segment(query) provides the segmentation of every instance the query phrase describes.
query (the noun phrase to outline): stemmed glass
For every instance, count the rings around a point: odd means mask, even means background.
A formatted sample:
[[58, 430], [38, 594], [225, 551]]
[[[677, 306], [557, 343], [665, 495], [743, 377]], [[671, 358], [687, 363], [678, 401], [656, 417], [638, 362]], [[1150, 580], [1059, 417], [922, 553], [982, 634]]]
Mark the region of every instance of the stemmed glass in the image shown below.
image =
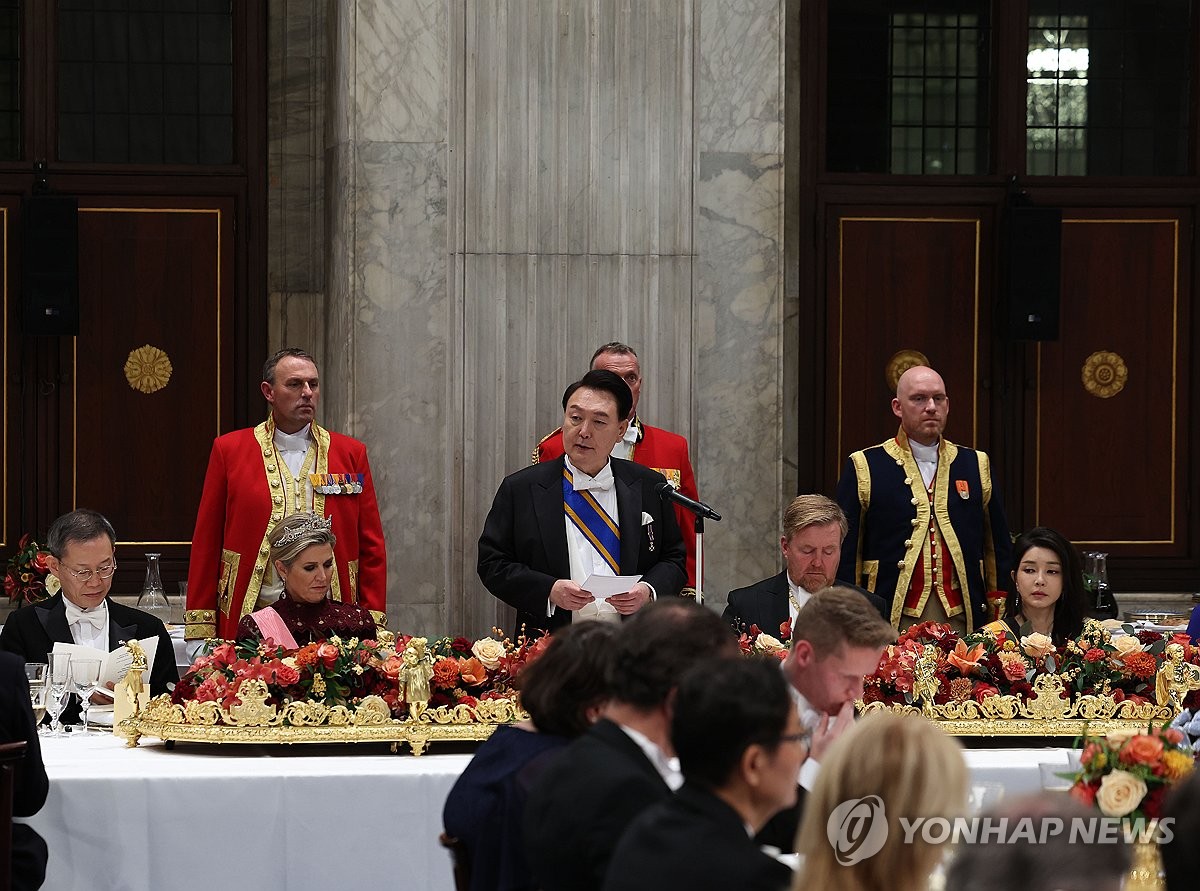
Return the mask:
[[35, 720], [35, 726], [39, 726], [45, 715], [47, 694], [47, 663], [26, 663], [25, 669], [31, 696], [31, 704]]
[[64, 653], [50, 653], [47, 657], [48, 668], [47, 675], [47, 692], [46, 707], [51, 715], [51, 722], [49, 736], [56, 737], [63, 735], [60, 718], [65, 706], [64, 701], [71, 683], [71, 655]]
[[100, 661], [95, 659], [73, 659], [71, 667], [71, 673], [74, 690], [81, 698], [83, 717], [83, 724], [85, 733], [90, 731], [88, 716], [92, 694], [98, 690], [100, 685]]

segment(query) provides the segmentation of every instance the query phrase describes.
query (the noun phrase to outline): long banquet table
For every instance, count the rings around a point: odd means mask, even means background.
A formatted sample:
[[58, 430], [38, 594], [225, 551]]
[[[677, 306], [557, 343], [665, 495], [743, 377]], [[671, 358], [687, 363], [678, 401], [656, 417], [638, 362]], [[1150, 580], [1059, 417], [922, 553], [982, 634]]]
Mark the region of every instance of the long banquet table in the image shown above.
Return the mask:
[[[29, 821], [47, 840], [51, 856], [45, 888], [57, 891], [190, 891], [224, 887], [253, 888], [263, 891], [325, 887], [387, 887], [454, 891], [448, 856], [437, 842], [445, 796], [471, 756], [463, 754], [391, 755], [380, 749], [180, 745], [169, 752], [161, 742], [145, 741], [134, 750], [109, 734], [76, 735], [43, 741], [43, 755], [52, 786], [43, 810]], [[1067, 762], [1063, 749], [978, 749], [965, 752], [974, 783], [1003, 785], [1007, 796], [1041, 789], [1039, 762]]]

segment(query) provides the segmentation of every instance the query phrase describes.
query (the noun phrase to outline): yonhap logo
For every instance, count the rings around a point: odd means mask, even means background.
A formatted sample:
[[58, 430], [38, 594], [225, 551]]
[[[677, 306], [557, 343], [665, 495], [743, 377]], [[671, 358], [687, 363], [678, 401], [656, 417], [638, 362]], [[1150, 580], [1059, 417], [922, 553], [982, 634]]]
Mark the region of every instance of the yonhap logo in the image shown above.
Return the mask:
[[827, 821], [827, 837], [840, 865], [849, 866], [867, 859], [880, 851], [887, 839], [888, 827], [884, 804], [880, 796], [873, 795], [844, 801], [832, 811]]

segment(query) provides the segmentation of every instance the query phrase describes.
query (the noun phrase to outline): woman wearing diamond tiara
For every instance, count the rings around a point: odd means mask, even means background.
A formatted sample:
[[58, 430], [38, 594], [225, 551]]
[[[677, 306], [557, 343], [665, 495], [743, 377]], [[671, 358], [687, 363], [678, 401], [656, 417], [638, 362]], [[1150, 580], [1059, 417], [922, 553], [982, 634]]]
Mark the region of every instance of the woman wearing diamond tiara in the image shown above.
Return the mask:
[[333, 574], [335, 536], [331, 530], [332, 521], [310, 512], [299, 512], [289, 516], [275, 526], [268, 538], [270, 549], [269, 558], [284, 586], [284, 595], [274, 604], [244, 616], [238, 626], [237, 639], [269, 639], [289, 649], [332, 637], [375, 639], [376, 627], [369, 611], [356, 605], [331, 600], [328, 595]]

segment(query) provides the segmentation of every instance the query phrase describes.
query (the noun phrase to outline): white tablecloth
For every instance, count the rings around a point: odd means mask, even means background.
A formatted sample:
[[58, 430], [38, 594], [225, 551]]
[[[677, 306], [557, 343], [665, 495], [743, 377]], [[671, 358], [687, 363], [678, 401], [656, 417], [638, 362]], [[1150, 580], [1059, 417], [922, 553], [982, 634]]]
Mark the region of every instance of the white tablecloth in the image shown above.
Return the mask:
[[[217, 887], [289, 891], [318, 888], [454, 889], [448, 855], [437, 843], [444, 799], [471, 756], [368, 754], [302, 746], [272, 748], [182, 745], [170, 752], [159, 742], [145, 741], [134, 750], [107, 733], [43, 740], [43, 753], [51, 783], [47, 804], [30, 822], [46, 839], [51, 853], [46, 888], [55, 891], [205, 891]], [[1008, 796], [1040, 790], [1039, 763], [1067, 762], [1065, 749], [967, 750], [973, 783], [1001, 784]]]
[[309, 747], [272, 748], [270, 756], [238, 746], [178, 746], [173, 752], [151, 740], [132, 750], [109, 734], [43, 740], [43, 754], [51, 783], [48, 802], [30, 822], [50, 845], [50, 859], [45, 889], [56, 891], [206, 891], [219, 887], [257, 889], [366, 888], [454, 889], [448, 854], [437, 843], [444, 801], [455, 779], [469, 760], [469, 755], [305, 754]]

